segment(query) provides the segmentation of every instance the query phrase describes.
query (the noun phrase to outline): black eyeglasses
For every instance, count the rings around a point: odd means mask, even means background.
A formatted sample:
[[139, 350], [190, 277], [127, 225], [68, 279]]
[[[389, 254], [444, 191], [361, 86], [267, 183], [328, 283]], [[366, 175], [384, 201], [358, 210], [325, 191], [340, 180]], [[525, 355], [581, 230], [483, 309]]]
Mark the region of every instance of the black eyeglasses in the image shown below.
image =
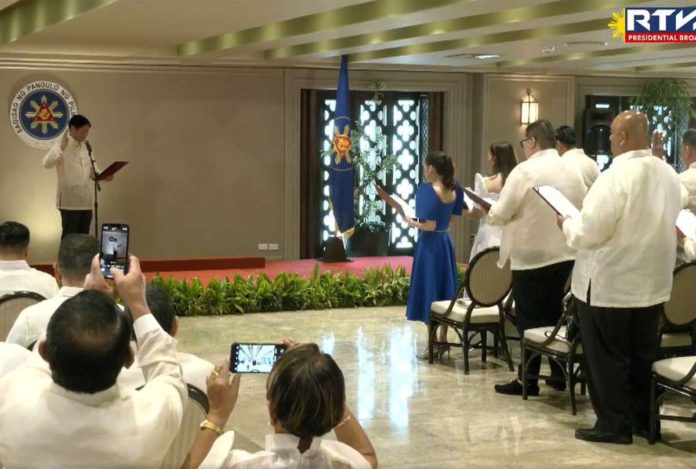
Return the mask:
[[531, 140], [535, 137], [528, 137], [519, 141], [520, 145], [524, 150], [524, 142], [529, 141], [527, 140]]

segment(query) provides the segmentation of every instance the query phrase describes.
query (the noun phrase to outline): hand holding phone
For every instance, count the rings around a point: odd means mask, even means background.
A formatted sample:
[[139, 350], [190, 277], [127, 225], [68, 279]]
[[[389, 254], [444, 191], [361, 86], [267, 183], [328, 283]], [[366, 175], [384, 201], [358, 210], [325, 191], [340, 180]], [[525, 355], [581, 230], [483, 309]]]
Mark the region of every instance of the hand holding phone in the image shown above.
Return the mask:
[[231, 347], [230, 362], [230, 371], [233, 373], [270, 373], [276, 362], [285, 350], [285, 345], [272, 343], [233, 343]]
[[101, 228], [100, 267], [103, 277], [109, 279], [113, 279], [113, 275], [110, 268], [115, 267], [123, 271], [124, 275], [128, 273], [129, 239], [130, 228], [127, 224], [104, 223]]

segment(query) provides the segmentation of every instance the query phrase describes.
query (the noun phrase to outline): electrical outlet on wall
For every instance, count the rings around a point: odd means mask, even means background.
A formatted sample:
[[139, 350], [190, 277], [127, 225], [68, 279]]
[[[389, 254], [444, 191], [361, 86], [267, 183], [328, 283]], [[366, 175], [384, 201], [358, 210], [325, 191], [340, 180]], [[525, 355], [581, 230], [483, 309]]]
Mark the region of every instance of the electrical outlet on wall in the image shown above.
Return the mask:
[[258, 246], [258, 250], [263, 251], [265, 251], [269, 249], [269, 245], [266, 243], [259, 243]]
[[269, 250], [279, 250], [279, 244], [275, 243], [269, 243], [268, 248], [269, 246]]

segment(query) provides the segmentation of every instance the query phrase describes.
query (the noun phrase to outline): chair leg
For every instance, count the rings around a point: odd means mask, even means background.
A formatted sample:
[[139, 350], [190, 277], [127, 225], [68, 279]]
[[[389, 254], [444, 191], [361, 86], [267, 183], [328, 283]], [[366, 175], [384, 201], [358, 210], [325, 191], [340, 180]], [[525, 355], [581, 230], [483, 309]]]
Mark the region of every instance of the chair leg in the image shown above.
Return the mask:
[[487, 355], [487, 330], [483, 330], [479, 332], [481, 339], [481, 348], [482, 352], [481, 355], [481, 359], [482, 363], [486, 363]]
[[514, 371], [514, 367], [510, 351], [507, 344], [505, 334], [504, 322], [499, 325], [500, 345], [505, 356], [510, 372]]
[[499, 339], [498, 334], [494, 333], [493, 334], [493, 350], [492, 350], [494, 358], [498, 358], [500, 357], [499, 350]]
[[465, 375], [469, 375], [469, 354], [470, 338], [467, 330], [462, 336], [462, 342], [464, 361], [464, 369]]

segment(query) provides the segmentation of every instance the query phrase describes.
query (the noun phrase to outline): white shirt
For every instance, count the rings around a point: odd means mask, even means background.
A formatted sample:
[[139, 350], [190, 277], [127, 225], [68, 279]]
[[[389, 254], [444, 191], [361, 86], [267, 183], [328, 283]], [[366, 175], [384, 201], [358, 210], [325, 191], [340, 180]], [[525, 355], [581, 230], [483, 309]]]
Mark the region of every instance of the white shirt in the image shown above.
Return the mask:
[[28, 360], [32, 356], [30, 351], [25, 348], [15, 344], [9, 344], [4, 342], [0, 342], [0, 377], [4, 376], [8, 372], [18, 367]]
[[687, 207], [693, 212], [696, 213], [696, 163], [692, 163], [687, 170], [679, 174], [679, 178], [681, 182], [687, 190], [689, 195], [689, 203]]
[[227, 432], [218, 438], [200, 467], [201, 469], [234, 468], [240, 469], [249, 468], [343, 468], [370, 469], [370, 465], [364, 457], [355, 449], [341, 442], [319, 438], [314, 438], [309, 449], [302, 453], [298, 451], [299, 438], [289, 434], [275, 434], [267, 435], [265, 441], [265, 449], [256, 453], [251, 453], [241, 450], [232, 450], [234, 439], [234, 432]]
[[600, 175], [588, 193], [579, 219], [566, 219], [562, 227], [569, 245], [579, 250], [572, 276], [572, 292], [578, 298], [586, 302], [588, 289], [591, 285], [590, 303], [595, 306], [624, 308], [652, 306], [666, 301], [671, 296], [672, 272], [675, 266], [676, 234], [675, 224], [678, 213], [687, 201], [686, 191], [681, 185], [675, 171], [663, 161], [653, 157], [650, 150], [635, 150], [615, 157], [612, 166]]
[[32, 354], [32, 363], [20, 367], [0, 378], [0, 459], [6, 469], [35, 467], [40, 468], [71, 467], [159, 467], [180, 426], [187, 394], [175, 355], [177, 342], [163, 331], [153, 316], [147, 314], [134, 322], [135, 335], [140, 345], [138, 356], [148, 382], [141, 391], [126, 391], [115, 385], [104, 391], [92, 394], [71, 392], [54, 383], [46, 366], [35, 362], [40, 359]]
[[[187, 384], [191, 384], [203, 392], [207, 394], [207, 378], [215, 368], [213, 364], [192, 354], [177, 352], [177, 360], [181, 366], [184, 380]], [[121, 386], [127, 389], [136, 389], [146, 383], [145, 378], [140, 366], [136, 360], [129, 368], [125, 369], [119, 374], [118, 381]]]
[[[58, 180], [56, 205], [59, 209], [76, 210], [88, 210], [92, 208], [94, 186], [93, 186], [91, 161], [86, 146], [83, 142], [78, 142], [69, 136], [68, 145], [63, 152], [60, 148], [60, 142], [55, 143], [43, 159], [43, 166], [47, 169], [56, 167]], [[59, 162], [57, 158], [62, 155], [63, 159]]]
[[488, 222], [492, 225], [503, 225], [499, 265], [503, 266], [509, 257], [512, 270], [525, 270], [538, 268], [574, 259], [574, 251], [567, 246], [564, 236], [558, 228], [554, 210], [531, 188], [536, 185], [551, 184], [558, 188], [576, 207], [580, 207], [586, 191], [585, 185], [575, 169], [565, 160], [560, 157], [555, 149], [548, 149], [537, 152], [515, 167], [509, 175], [497, 201], [489, 211]]
[[46, 332], [49, 321], [55, 312], [62, 303], [68, 299], [76, 295], [84, 289], [81, 288], [63, 286], [55, 296], [26, 308], [21, 312], [8, 334], [7, 338], [7, 342], [17, 344], [23, 347], [27, 348], [38, 341]]
[[54, 277], [46, 273], [31, 268], [27, 262], [23, 260], [5, 261], [0, 260], [0, 296], [19, 291], [29, 291], [37, 293], [48, 299], [58, 293], [58, 285]]
[[117, 253], [120, 246], [117, 241], [107, 241], [104, 254], [109, 255], [116, 256]]
[[596, 162], [591, 158], [585, 154], [583, 149], [579, 148], [575, 148], [567, 151], [562, 155], [563, 159], [568, 161], [578, 172], [582, 179], [587, 189], [589, 189], [600, 174], [599, 168]]

